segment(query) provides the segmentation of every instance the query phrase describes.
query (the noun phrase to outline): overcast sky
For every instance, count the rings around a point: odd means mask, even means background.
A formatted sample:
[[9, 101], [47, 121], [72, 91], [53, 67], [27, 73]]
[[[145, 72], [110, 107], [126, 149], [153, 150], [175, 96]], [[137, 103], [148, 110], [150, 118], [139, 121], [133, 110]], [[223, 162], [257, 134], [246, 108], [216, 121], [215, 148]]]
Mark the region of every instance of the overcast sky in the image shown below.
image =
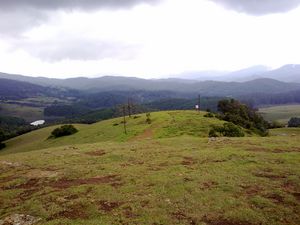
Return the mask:
[[91, 76], [114, 75], [135, 76], [149, 78], [166, 77], [190, 71], [214, 70], [231, 71], [255, 65], [264, 65], [275, 68], [285, 64], [300, 64], [300, 0], [109, 0], [0, 0], [0, 72], [37, 76], [44, 76], [60, 78], [79, 76]]

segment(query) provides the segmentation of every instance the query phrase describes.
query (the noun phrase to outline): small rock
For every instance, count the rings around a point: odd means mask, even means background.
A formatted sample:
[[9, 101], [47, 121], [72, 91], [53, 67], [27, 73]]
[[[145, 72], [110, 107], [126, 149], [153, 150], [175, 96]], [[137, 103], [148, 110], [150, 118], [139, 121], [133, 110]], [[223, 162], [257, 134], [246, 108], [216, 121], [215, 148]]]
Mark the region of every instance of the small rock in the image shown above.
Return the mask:
[[42, 220], [39, 218], [34, 217], [29, 215], [19, 214], [15, 214], [10, 216], [9, 216], [1, 220], [0, 221], [0, 225], [33, 225]]
[[12, 167], [17, 167], [21, 166], [21, 164], [16, 162], [17, 163], [5, 161], [0, 161], [0, 164]]

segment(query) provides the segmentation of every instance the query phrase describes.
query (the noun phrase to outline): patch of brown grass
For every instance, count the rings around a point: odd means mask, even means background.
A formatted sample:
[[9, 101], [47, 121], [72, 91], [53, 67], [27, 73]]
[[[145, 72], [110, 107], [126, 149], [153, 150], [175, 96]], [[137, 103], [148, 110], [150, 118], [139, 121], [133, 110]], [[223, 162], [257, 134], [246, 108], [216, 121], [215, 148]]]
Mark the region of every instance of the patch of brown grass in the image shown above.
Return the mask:
[[107, 153], [103, 150], [99, 150], [95, 151], [87, 152], [84, 154], [91, 156], [102, 156], [106, 154]]
[[97, 205], [98, 204], [100, 210], [107, 212], [109, 212], [117, 208], [118, 208], [123, 204], [125, 203], [119, 202], [113, 202], [107, 201], [101, 200], [103, 201], [98, 201]]
[[121, 185], [121, 178], [117, 175], [107, 175], [109, 176], [100, 177], [96, 177], [84, 179], [74, 179], [72, 180], [63, 178], [49, 185], [52, 187], [61, 189], [70, 188], [70, 187], [83, 185], [90, 184], [111, 184], [112, 186], [116, 186]]

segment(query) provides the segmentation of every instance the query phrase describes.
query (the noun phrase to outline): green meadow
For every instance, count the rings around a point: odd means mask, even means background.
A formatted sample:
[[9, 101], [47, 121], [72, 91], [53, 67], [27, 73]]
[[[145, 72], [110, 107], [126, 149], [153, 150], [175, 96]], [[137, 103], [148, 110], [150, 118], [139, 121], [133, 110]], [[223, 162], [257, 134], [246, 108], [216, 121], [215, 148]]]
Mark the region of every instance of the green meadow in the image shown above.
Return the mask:
[[15, 213], [30, 215], [41, 219], [38, 225], [104, 225], [145, 224], [236, 225], [300, 225], [300, 129], [281, 129], [271, 130], [269, 137], [259, 137], [254, 135], [241, 138], [207, 138], [210, 126], [224, 123], [216, 118], [204, 118], [204, 112], [185, 111], [151, 112], [151, 124], [146, 123], [146, 114], [126, 119], [127, 136], [124, 132], [123, 118], [112, 119], [89, 125], [75, 125], [79, 132], [73, 135], [56, 139], [48, 139], [54, 127], [45, 128], [17, 137], [6, 142], [7, 147], [0, 152], [0, 220]]
[[276, 106], [263, 108], [259, 109], [260, 114], [267, 120], [271, 122], [276, 121], [281, 122], [279, 123], [287, 124], [291, 117], [300, 117], [300, 105], [279, 105], [281, 106]]

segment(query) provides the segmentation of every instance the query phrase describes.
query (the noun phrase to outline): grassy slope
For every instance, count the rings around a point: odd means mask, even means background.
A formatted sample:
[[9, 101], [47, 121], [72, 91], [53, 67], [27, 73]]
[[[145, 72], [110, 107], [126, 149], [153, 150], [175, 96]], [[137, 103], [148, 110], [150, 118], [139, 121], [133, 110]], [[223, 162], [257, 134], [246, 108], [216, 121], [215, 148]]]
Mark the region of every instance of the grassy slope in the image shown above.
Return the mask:
[[[113, 119], [104, 121], [90, 125], [76, 125], [79, 132], [74, 135], [57, 139], [53, 139], [47, 140], [51, 132], [56, 127], [50, 127], [42, 129], [17, 137], [6, 142], [7, 148], [3, 151], [0, 154], [15, 153], [15, 152], [35, 150], [58, 146], [66, 145], [71, 143], [75, 144], [92, 143], [106, 141], [123, 141], [130, 140], [141, 137], [143, 140], [148, 134], [149, 138], [153, 136], [157, 138], [178, 136], [186, 134], [195, 136], [206, 137], [208, 133], [210, 125], [223, 123], [215, 118], [203, 118], [204, 112], [198, 113], [194, 111], [171, 111], [169, 112], [161, 112], [151, 113], [152, 124], [146, 124], [146, 117], [144, 114], [135, 119], [134, 118], [128, 119], [127, 117], [127, 127], [128, 135], [125, 135], [121, 118]], [[115, 127], [114, 124], [120, 124]]]
[[[111, 129], [113, 123], [121, 119], [102, 122], [94, 125], [80, 128], [91, 133], [78, 133], [78, 139], [60, 140], [66, 146], [54, 147], [57, 143], [47, 143], [47, 149], [37, 151], [23, 152], [22, 145], [17, 141], [19, 153], [0, 156], [0, 218], [16, 213], [23, 213], [42, 218], [40, 225], [68, 224], [72, 225], [143, 224], [159, 224], [254, 225], [258, 224], [267, 225], [300, 225], [300, 142], [300, 129], [277, 129], [271, 132], [274, 136], [269, 137], [221, 138], [213, 141], [200, 137], [207, 133], [203, 123], [220, 123], [216, 120], [200, 117], [195, 120], [195, 112], [152, 113], [153, 125], [146, 125], [143, 117], [131, 121], [131, 130], [128, 138], [124, 138], [121, 127]], [[108, 134], [90, 138], [91, 143], [99, 139], [98, 143], [80, 144], [87, 140], [84, 136], [94, 134], [101, 126]], [[180, 135], [191, 133], [194, 128], [197, 135]], [[42, 147], [40, 141], [34, 144]], [[8, 149], [8, 154], [16, 150]], [[45, 136], [49, 134], [44, 130]], [[196, 123], [200, 128], [195, 128]], [[133, 127], [133, 123], [139, 124]]]
[[300, 105], [281, 105], [283, 106], [279, 106], [263, 108], [259, 109], [259, 112], [263, 115], [265, 119], [271, 122], [274, 121], [278, 121], [287, 124], [287, 123], [291, 117], [300, 117]]

